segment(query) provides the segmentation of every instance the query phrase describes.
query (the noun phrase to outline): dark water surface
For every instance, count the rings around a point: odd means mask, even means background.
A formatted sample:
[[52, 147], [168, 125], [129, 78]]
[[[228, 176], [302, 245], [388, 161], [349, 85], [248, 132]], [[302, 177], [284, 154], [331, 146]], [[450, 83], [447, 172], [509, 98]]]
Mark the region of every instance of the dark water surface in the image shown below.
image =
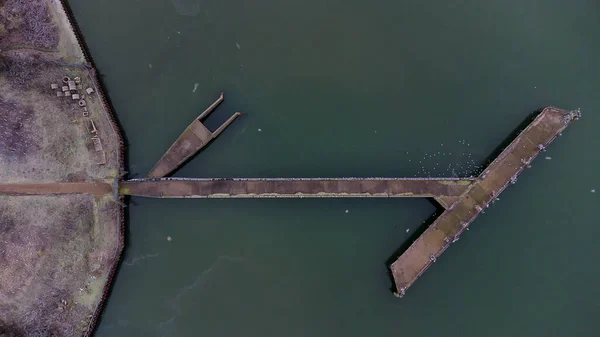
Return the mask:
[[247, 113], [176, 175], [189, 177], [398, 176], [470, 175], [531, 112], [546, 105], [583, 110], [583, 119], [565, 132], [535, 163], [470, 230], [400, 300], [392, 296], [385, 262], [436, 209], [429, 200], [156, 200], [135, 198], [129, 210], [128, 247], [97, 335], [107, 336], [457, 336], [595, 337], [600, 335], [599, 196], [600, 148], [600, 3], [596, 1], [529, 0], [461, 1], [320, 1], [114, 0], [94, 1], [72, 0], [72, 5], [129, 141], [129, 161], [131, 174], [145, 175], [186, 125], [224, 91], [227, 100], [206, 122], [213, 129], [237, 110]]

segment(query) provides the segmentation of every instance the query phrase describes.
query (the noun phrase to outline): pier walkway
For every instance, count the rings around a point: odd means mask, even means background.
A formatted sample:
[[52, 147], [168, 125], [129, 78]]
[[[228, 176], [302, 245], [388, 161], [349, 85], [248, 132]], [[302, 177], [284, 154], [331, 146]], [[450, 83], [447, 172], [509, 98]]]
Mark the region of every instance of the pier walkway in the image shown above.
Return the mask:
[[466, 192], [445, 210], [426, 230], [396, 261], [391, 264], [391, 269], [397, 291], [398, 296], [402, 297], [406, 291], [425, 271], [452, 243], [457, 241], [460, 235], [470, 224], [509, 184], [517, 182], [517, 178], [524, 168], [529, 167], [532, 160], [574, 120], [581, 115], [577, 112], [570, 112], [554, 108], [545, 108], [482, 173], [474, 184], [470, 185]]
[[474, 181], [469, 179], [437, 178], [294, 178], [243, 178], [227, 179], [219, 178], [211, 179], [164, 178], [160, 179], [135, 179], [120, 183], [120, 194], [162, 198], [297, 198], [320, 197], [456, 197], [462, 195]]
[[[581, 116], [579, 111], [568, 111], [547, 106], [533, 120], [476, 179], [432, 178], [246, 178], [226, 179], [222, 178], [208, 179], [162, 178], [185, 161], [170, 149], [166, 155], [175, 154], [172, 159], [166, 158], [166, 169], [154, 169], [151, 175], [157, 178], [137, 179], [121, 182], [119, 186], [119, 194], [161, 198], [294, 198], [317, 197], [432, 197], [442, 205], [444, 212], [390, 266], [398, 296], [403, 297], [406, 291], [450, 245], [458, 240], [460, 235], [471, 223], [510, 184], [516, 183], [519, 175], [570, 123]], [[178, 154], [195, 152], [192, 147]]]
[[214, 132], [212, 132], [202, 123], [202, 119], [204, 119], [222, 103], [225, 95], [221, 93], [218, 99], [212, 104], [201, 114], [195, 119], [191, 123], [157, 163], [149, 173], [149, 177], [156, 178], [163, 177], [168, 175], [178, 168], [191, 157], [207, 145], [213, 139], [222, 133], [241, 113], [237, 111]]

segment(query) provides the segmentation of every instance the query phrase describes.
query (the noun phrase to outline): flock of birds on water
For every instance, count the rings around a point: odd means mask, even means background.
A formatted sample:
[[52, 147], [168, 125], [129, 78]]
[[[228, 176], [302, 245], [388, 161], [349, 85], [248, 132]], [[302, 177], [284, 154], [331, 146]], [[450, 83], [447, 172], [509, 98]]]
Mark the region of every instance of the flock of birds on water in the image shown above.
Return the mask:
[[[408, 162], [412, 164], [419, 162], [420, 170], [412, 176], [416, 177], [471, 177], [478, 176], [486, 166], [478, 164], [471, 152], [454, 150], [454, 151], [425, 152], [422, 158], [418, 159], [409, 159]], [[465, 140], [459, 140], [458, 143], [468, 148], [472, 145]], [[458, 163], [448, 163], [440, 164], [440, 161], [449, 161], [442, 158], [449, 158]], [[444, 148], [444, 142], [439, 145]], [[409, 155], [408, 150], [405, 154]]]
[[[468, 151], [455, 151], [446, 152], [442, 151], [432, 152], [425, 152], [422, 158], [418, 159], [408, 159], [408, 162], [413, 163], [418, 162], [420, 168], [418, 172], [413, 175], [413, 177], [425, 177], [429, 178], [434, 177], [476, 177], [480, 175], [490, 162], [488, 160], [483, 164], [478, 164], [474, 158], [478, 158]], [[453, 163], [448, 163], [440, 164], [445, 156], [452, 159], [459, 158]], [[464, 140], [459, 140], [458, 143], [462, 145], [470, 148], [471, 144]], [[545, 156], [545, 160], [551, 160], [552, 156]], [[596, 189], [592, 188], [589, 192], [596, 193]], [[439, 146], [444, 147], [443, 142]], [[407, 150], [406, 155], [410, 154]]]

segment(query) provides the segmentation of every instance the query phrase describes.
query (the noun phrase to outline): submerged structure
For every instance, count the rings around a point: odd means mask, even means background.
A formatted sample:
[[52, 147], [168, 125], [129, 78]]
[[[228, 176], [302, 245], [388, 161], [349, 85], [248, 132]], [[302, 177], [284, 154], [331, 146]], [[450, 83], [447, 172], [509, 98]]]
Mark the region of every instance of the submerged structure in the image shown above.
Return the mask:
[[194, 154], [192, 148], [200, 149], [205, 143], [192, 147], [182, 147], [181, 143], [192, 137], [195, 120], [186, 130], [150, 173], [150, 178], [130, 180], [120, 183], [119, 194], [161, 198], [294, 198], [317, 197], [430, 197], [439, 202], [445, 211], [390, 266], [396, 289], [395, 295], [402, 298], [406, 291], [448, 247], [459, 239], [460, 235], [508, 185], [516, 183], [519, 175], [572, 121], [580, 117], [580, 111], [569, 111], [547, 106], [537, 115], [478, 177], [472, 178], [238, 178], [231, 179], [225, 178], [164, 178], [166, 172], [171, 172], [177, 168], [176, 163], [182, 163]]

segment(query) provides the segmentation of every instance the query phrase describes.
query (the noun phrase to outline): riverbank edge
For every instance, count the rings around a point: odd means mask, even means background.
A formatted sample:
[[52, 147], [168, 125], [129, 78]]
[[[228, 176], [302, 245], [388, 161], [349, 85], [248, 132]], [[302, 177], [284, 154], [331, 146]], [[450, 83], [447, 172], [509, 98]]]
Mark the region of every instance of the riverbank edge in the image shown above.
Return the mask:
[[[84, 57], [89, 77], [91, 78], [98, 90], [97, 94], [100, 97], [109, 121], [111, 125], [116, 138], [118, 139], [118, 157], [119, 175], [124, 174], [126, 166], [125, 157], [125, 143], [122, 130], [118, 121], [116, 115], [108, 98], [105, 94], [105, 90], [99, 78], [91, 55], [85, 43], [83, 35], [77, 23], [67, 0], [57, 0], [61, 7], [63, 14], [68, 19], [69, 27], [75, 36], [78, 46]], [[84, 336], [93, 336], [104, 308], [109, 297], [113, 282], [116, 276], [121, 261], [125, 246], [125, 211], [124, 196], [118, 196], [117, 202], [118, 208], [116, 223], [119, 225], [116, 250], [113, 256], [113, 263], [111, 267], [100, 299], [93, 313], [87, 330]]]

